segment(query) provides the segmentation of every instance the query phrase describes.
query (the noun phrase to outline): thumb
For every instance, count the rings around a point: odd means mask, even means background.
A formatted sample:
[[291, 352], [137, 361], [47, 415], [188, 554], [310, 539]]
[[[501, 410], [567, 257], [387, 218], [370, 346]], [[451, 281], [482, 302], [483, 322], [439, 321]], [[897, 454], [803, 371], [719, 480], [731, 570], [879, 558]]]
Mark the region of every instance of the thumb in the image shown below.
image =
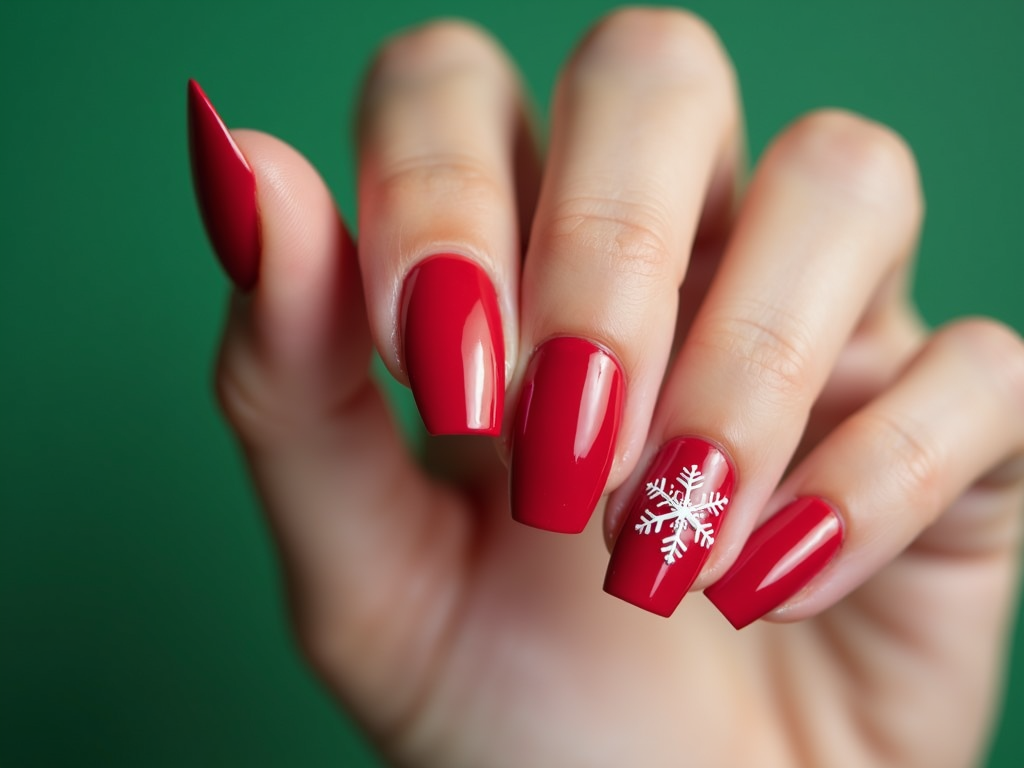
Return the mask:
[[[438, 618], [451, 596], [466, 519], [455, 496], [431, 483], [412, 459], [369, 372], [371, 346], [354, 245], [320, 176], [296, 150], [264, 133], [226, 130], [197, 85], [189, 85], [194, 170], [198, 197], [214, 246], [230, 275], [252, 275], [252, 291], [233, 295], [217, 371], [217, 387], [222, 407], [243, 447], [282, 559], [294, 622], [305, 651], [328, 681], [371, 722], [392, 716], [415, 690], [416, 659], [430, 655], [411, 651], [429, 644], [431, 634], [414, 628], [444, 625]], [[258, 227], [249, 247], [223, 247], [224, 220], [243, 220], [251, 214]], [[223, 166], [209, 171], [210, 143], [226, 148], [217, 154], [248, 184], [225, 185]], [[211, 194], [211, 177], [221, 183]]]

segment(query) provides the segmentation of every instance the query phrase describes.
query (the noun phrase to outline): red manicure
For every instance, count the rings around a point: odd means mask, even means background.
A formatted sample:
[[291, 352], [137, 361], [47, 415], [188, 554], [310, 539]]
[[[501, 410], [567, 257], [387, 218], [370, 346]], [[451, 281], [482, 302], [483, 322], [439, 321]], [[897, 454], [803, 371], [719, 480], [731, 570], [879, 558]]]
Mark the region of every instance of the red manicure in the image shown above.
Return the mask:
[[451, 255], [437, 255], [422, 261], [410, 271], [404, 285], [402, 307], [404, 363], [415, 399], [427, 430], [432, 434], [481, 434], [496, 435], [500, 433], [504, 394], [504, 339], [495, 290], [486, 273], [469, 259]]
[[256, 187], [254, 174], [219, 116], [201, 88], [193, 79], [188, 82], [188, 125], [190, 153], [194, 187], [203, 221], [211, 243], [223, 267], [238, 288], [246, 291], [256, 284], [259, 265], [260, 243], [259, 220], [256, 202]]
[[606, 592], [663, 617], [671, 615], [699, 574], [709, 555], [727, 511], [735, 480], [735, 470], [721, 449], [699, 438], [687, 437], [674, 439], [663, 446], [650, 467], [643, 483], [628, 506], [625, 521], [613, 551], [604, 586]]
[[511, 462], [511, 500], [513, 517], [521, 523], [555, 532], [578, 533], [584, 529], [603, 491], [612, 462], [616, 437], [621, 417], [623, 394], [623, 376], [617, 361], [605, 350], [581, 338], [555, 337], [541, 345], [531, 359], [517, 410]]
[[754, 531], [736, 562], [720, 580], [706, 590], [705, 594], [738, 630], [771, 611], [800, 590], [830, 562], [839, 550], [843, 537], [842, 525], [834, 509], [822, 500], [814, 497], [806, 497], [791, 503]]

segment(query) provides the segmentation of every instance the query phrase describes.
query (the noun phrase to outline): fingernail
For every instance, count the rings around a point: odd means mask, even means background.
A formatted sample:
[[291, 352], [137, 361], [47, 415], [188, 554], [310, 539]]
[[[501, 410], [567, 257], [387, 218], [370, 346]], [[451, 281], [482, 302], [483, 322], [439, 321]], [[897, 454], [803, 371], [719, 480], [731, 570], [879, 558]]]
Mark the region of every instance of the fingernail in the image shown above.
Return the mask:
[[709, 555], [727, 511], [735, 480], [735, 470], [725, 453], [713, 444], [696, 437], [683, 437], [667, 442], [658, 453], [627, 509], [625, 521], [612, 553], [604, 585], [606, 592], [656, 614], [669, 617], [695, 581]]
[[198, 84], [193, 80], [188, 81], [188, 125], [190, 154], [194, 188], [207, 234], [223, 268], [238, 288], [248, 291], [256, 284], [259, 266], [260, 238], [254, 174], [216, 111]]
[[834, 509], [820, 498], [806, 497], [797, 500], [784, 508], [754, 531], [735, 563], [725, 575], [704, 593], [736, 629], [741, 629], [774, 609], [798, 592], [832, 560], [840, 548], [843, 538], [842, 524]]
[[432, 434], [479, 434], [496, 435], [500, 432], [504, 394], [504, 339], [495, 290], [486, 273], [470, 260], [452, 255], [437, 255], [422, 261], [410, 271], [403, 289], [402, 316], [404, 363], [414, 397], [427, 430]]
[[616, 438], [621, 417], [623, 394], [623, 375], [617, 361], [606, 351], [583, 338], [557, 337], [544, 342], [536, 351], [529, 364], [517, 411], [512, 447], [511, 476], [511, 505], [514, 519], [527, 525], [555, 532], [578, 533], [584, 529], [603, 491], [612, 462]]

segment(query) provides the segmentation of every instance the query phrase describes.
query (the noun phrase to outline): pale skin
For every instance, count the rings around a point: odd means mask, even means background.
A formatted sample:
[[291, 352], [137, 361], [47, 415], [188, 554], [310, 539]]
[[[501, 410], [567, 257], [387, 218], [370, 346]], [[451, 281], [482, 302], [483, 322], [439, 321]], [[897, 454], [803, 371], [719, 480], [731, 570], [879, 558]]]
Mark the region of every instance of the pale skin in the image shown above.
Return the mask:
[[[907, 278], [924, 210], [913, 153], [893, 131], [854, 114], [827, 110], [804, 116], [782, 131], [751, 172], [744, 167], [739, 96], [729, 59], [707, 24], [679, 10], [626, 9], [598, 23], [560, 74], [545, 160], [532, 148], [514, 67], [487, 33], [457, 22], [438, 22], [398, 35], [384, 46], [368, 79], [360, 119], [359, 246], [354, 249], [320, 176], [296, 151], [264, 133], [232, 133], [255, 174], [262, 228], [259, 283], [233, 299], [217, 375], [222, 405], [243, 446], [281, 555], [296, 636], [312, 666], [389, 760], [409, 766], [964, 766], [980, 758], [991, 726], [1018, 577], [1024, 502], [1024, 345], [1013, 331], [989, 319], [960, 320], [934, 332], [923, 326], [908, 298]], [[553, 535], [516, 524], [508, 515], [505, 441], [445, 437], [428, 442], [425, 462], [412, 456], [368, 370], [374, 346], [393, 375], [404, 382], [397, 305], [404, 276], [422, 257], [452, 251], [476, 260], [492, 276], [502, 310], [508, 358], [508, 415], [531, 351], [551, 335], [571, 334], [601, 342], [621, 360], [629, 388], [606, 500], [582, 536]], [[680, 433], [709, 436], [730, 451], [740, 478], [729, 519], [701, 576], [671, 620], [653, 616], [601, 592], [602, 577], [625, 503], [658, 445]], [[739, 633], [699, 594], [726, 571], [756, 524], [796, 496], [825, 497], [839, 509], [847, 535], [838, 557], [797, 596]]]

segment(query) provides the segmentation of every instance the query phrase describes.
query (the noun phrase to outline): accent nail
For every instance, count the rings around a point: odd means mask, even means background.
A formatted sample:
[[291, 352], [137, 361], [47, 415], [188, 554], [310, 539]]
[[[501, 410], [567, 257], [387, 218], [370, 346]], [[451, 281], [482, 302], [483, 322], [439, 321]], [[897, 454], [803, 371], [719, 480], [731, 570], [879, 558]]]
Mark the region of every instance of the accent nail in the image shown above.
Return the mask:
[[670, 616], [695, 581], [708, 557], [725, 517], [735, 482], [735, 470], [725, 453], [715, 445], [697, 437], [684, 437], [671, 440], [663, 446], [647, 471], [644, 481], [627, 507], [625, 520], [612, 554], [604, 585], [605, 591], [639, 607], [662, 616]]
[[444, 254], [430, 257], [416, 265], [407, 276], [403, 291], [401, 322], [403, 332], [404, 364], [417, 405], [427, 430], [432, 434], [479, 434], [496, 435], [500, 433], [504, 398], [504, 339], [495, 290], [486, 273], [474, 263], [463, 257]]
[[735, 563], [722, 578], [706, 590], [705, 594], [737, 630], [741, 629], [776, 608], [803, 588], [835, 557], [843, 542], [843, 528], [839, 517], [830, 505], [817, 497], [806, 497], [789, 504], [754, 531]]
[[603, 491], [611, 467], [622, 409], [623, 393], [623, 374], [617, 361], [609, 352], [582, 338], [554, 337], [543, 343], [535, 352], [528, 367], [517, 410], [512, 446], [511, 477], [511, 506], [514, 519], [524, 524], [554, 532], [577, 533], [584, 529]]
[[260, 237], [255, 178], [251, 168], [238, 148], [220, 117], [199, 85], [193, 80], [188, 81], [188, 131], [193, 183], [201, 215], [209, 238], [223, 268], [238, 288], [248, 291], [256, 284], [259, 269]]

